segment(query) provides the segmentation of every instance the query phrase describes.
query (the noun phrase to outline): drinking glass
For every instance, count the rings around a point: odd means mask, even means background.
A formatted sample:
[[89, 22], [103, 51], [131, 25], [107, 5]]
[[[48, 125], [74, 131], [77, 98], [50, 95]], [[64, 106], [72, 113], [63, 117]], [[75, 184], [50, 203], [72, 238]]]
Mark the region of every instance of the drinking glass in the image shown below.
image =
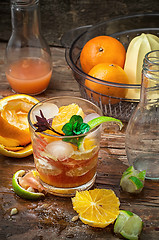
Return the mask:
[[[87, 190], [91, 188], [95, 181], [98, 157], [99, 147], [100, 149], [100, 144], [101, 126], [98, 126], [88, 132], [84, 134], [71, 136], [61, 136], [49, 131], [41, 132], [37, 132], [36, 129], [37, 129], [34, 125], [36, 122], [36, 118], [35, 116], [39, 114], [40, 110], [50, 119], [52, 117], [51, 115], [55, 108], [59, 108], [73, 103], [78, 105], [83, 110], [84, 114], [84, 121], [86, 121], [86, 116], [92, 113], [100, 117], [102, 114], [101, 110], [94, 104], [87, 100], [81, 98], [73, 97], [65, 96], [67, 97], [56, 97], [45, 100], [35, 105], [30, 111], [28, 115], [28, 119], [30, 128], [35, 166], [38, 173], [40, 182], [47, 190], [49, 192], [55, 195], [62, 196], [71, 196], [75, 195], [76, 191]], [[81, 142], [80, 147], [75, 146], [74, 144], [68, 141], [68, 139], [73, 139], [71, 140], [79, 139], [80, 136]], [[88, 146], [84, 148], [84, 144]], [[50, 110], [52, 107], [53, 111]]]

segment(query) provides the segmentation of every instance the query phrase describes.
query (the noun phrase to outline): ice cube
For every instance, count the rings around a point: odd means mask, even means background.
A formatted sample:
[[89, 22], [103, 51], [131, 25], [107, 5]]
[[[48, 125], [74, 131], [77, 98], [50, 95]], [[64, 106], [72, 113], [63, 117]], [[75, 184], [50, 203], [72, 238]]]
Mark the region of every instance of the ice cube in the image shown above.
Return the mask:
[[59, 109], [56, 104], [46, 102], [46, 103], [41, 104], [33, 110], [33, 121], [35, 122], [37, 121], [35, 115], [37, 116], [41, 116], [40, 114], [40, 110], [42, 110], [43, 114], [46, 119], [48, 119], [52, 118], [58, 114], [59, 110]]
[[36, 159], [36, 167], [38, 171], [39, 169], [39, 171], [44, 173], [45, 174], [50, 174], [54, 176], [56, 176], [62, 173], [62, 170], [58, 168], [54, 165], [47, 162], [46, 159], [42, 158], [44, 159], [37, 158], [39, 159]]
[[94, 168], [96, 167], [98, 158], [94, 157], [96, 158], [94, 158], [90, 161], [87, 163], [86, 161], [83, 165], [76, 168], [74, 168], [72, 169], [67, 172], [66, 171], [66, 176], [72, 177], [76, 177], [74, 176], [78, 177], [84, 175]]
[[95, 118], [100, 117], [100, 115], [96, 113], [90, 113], [92, 114], [88, 114], [84, 119], [83, 122], [86, 123], [87, 123], [91, 120]]
[[46, 150], [51, 158], [51, 155], [53, 159], [56, 159], [61, 161], [66, 159], [70, 157], [73, 154], [74, 150], [72, 146], [71, 145], [71, 144], [65, 142], [61, 140], [59, 141], [55, 141], [50, 143], [46, 146]]

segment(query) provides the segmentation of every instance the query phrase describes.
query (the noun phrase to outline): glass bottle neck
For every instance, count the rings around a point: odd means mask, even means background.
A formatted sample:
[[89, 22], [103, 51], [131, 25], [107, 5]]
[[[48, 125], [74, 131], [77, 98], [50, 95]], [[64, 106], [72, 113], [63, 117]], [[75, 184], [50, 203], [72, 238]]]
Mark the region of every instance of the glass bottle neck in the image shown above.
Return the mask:
[[142, 76], [141, 95], [140, 99], [140, 103], [145, 105], [146, 104], [151, 104], [149, 105], [155, 104], [159, 105], [159, 50], [155, 51], [153, 51], [146, 54], [143, 64]]
[[12, 30], [12, 34], [16, 33], [17, 34], [18, 33], [26, 37], [26, 36], [35, 35], [39, 35], [40, 31], [41, 31], [40, 26], [40, 19], [39, 4], [39, 0], [11, 0], [11, 10]]

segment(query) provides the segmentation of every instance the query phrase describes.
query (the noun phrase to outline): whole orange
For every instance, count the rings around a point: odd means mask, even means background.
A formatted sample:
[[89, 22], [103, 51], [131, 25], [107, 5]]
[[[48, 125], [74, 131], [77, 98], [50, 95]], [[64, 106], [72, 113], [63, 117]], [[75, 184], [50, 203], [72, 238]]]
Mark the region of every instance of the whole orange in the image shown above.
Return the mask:
[[92, 68], [88, 74], [93, 77], [104, 81], [106, 82], [104, 82], [97, 80], [91, 81], [91, 77], [89, 81], [89, 79], [85, 79], [85, 83], [86, 89], [87, 94], [94, 99], [99, 102], [101, 100], [103, 104], [109, 104], [109, 103], [113, 104], [117, 103], [122, 100], [120, 98], [124, 98], [127, 92], [127, 88], [123, 88], [125, 87], [117, 84], [128, 84], [128, 78], [124, 70], [119, 66], [115, 64], [105, 63], [101, 63], [96, 65]]
[[88, 41], [84, 46], [81, 52], [80, 57], [80, 61], [82, 69], [85, 73], [87, 73], [97, 64], [106, 62], [109, 63], [113, 63], [118, 65], [123, 68], [124, 67], [126, 52], [124, 47], [121, 42], [114, 38], [109, 36], [98, 36]]

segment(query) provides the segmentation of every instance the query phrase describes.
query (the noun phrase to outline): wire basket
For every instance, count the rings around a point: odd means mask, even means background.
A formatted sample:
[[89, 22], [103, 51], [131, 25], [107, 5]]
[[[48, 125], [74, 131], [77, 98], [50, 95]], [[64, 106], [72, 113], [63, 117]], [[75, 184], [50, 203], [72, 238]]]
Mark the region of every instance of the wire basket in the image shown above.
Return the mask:
[[[122, 84], [109, 82], [100, 80], [90, 76], [82, 71], [80, 63], [80, 54], [82, 49], [86, 42], [93, 38], [97, 36], [104, 35], [108, 35], [113, 37], [120, 41], [124, 46], [126, 50], [131, 40], [142, 33], [150, 33], [159, 36], [159, 28], [158, 24], [159, 20], [159, 14], [139, 14], [135, 15], [117, 18], [108, 21], [92, 26], [91, 25], [78, 28], [70, 31], [63, 36], [62, 43], [66, 48], [66, 52], [65, 56], [68, 64], [72, 70], [75, 79], [79, 85], [79, 89], [82, 97], [91, 101], [100, 107], [104, 115], [111, 116], [127, 121], [129, 120], [132, 113], [136, 107], [139, 101], [140, 95], [140, 89], [141, 85], [127, 84]], [[132, 98], [127, 97], [121, 98], [117, 96], [105, 95], [88, 88], [85, 84], [86, 78], [88, 81], [97, 82], [98, 80], [98, 84], [105, 85], [109, 87], [113, 87], [117, 91], [122, 88], [128, 90], [131, 94], [128, 95], [133, 97], [133, 92], [136, 91], [138, 97]]]

